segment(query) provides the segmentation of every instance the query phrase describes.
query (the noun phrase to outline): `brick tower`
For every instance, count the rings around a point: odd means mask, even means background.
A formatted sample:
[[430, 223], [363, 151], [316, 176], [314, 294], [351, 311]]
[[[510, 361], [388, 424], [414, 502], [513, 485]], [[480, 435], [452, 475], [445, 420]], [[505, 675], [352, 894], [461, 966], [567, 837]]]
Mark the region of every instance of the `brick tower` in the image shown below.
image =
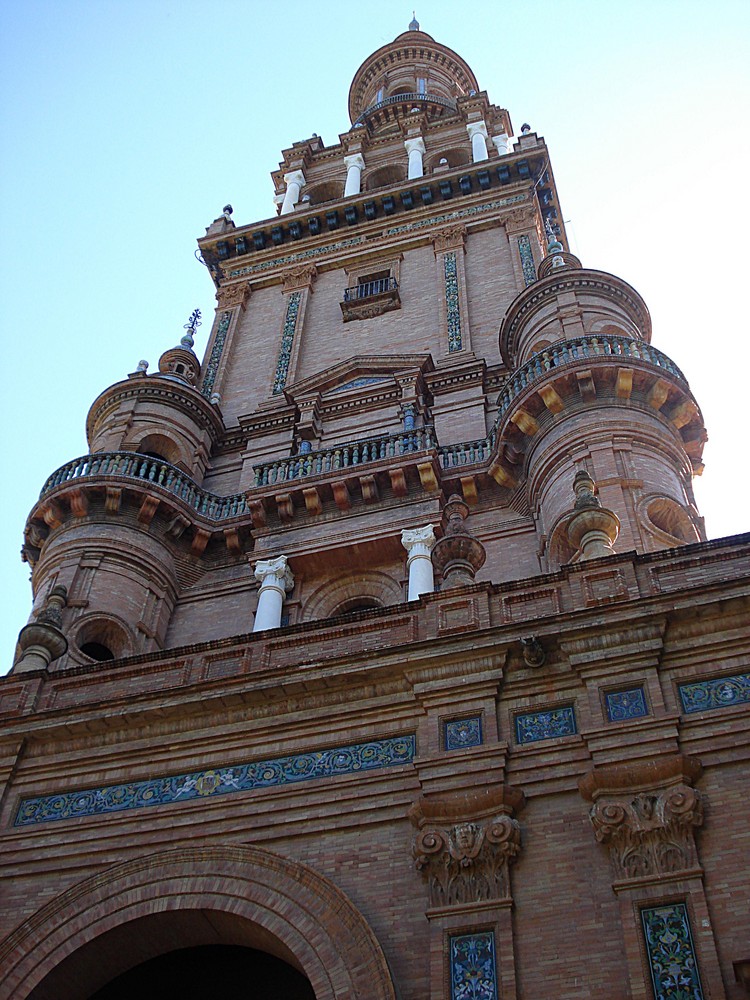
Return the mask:
[[[0, 919], [0, 998], [113, 1000], [167, 977], [189, 989], [210, 963], [212, 995], [234, 996], [233, 975], [292, 1000], [679, 996], [740, 997], [750, 978], [750, 880], [742, 858], [742, 759], [748, 756], [750, 538], [707, 541], [691, 488], [706, 440], [700, 410], [679, 367], [652, 344], [648, 308], [624, 279], [585, 266], [569, 249], [545, 140], [490, 101], [464, 59], [413, 23], [358, 68], [349, 92], [350, 128], [329, 148], [316, 136], [289, 146], [273, 176], [277, 216], [241, 226], [228, 205], [198, 242], [219, 302], [203, 362], [194, 353], [197, 311], [151, 375], [146, 362], [95, 399], [86, 421], [90, 452], [52, 473], [27, 521], [24, 554], [33, 568], [34, 609], [9, 676], [0, 680], [4, 905]], [[581, 933], [590, 936], [597, 963], [582, 962]]]

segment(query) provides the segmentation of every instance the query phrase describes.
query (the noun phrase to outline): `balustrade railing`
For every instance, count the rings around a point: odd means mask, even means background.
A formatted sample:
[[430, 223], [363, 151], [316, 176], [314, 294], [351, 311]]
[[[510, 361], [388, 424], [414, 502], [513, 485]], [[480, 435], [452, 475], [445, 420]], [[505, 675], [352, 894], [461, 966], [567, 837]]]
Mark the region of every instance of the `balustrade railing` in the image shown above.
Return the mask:
[[247, 509], [244, 493], [223, 497], [215, 495], [202, 489], [188, 476], [176, 467], [162, 460], [130, 452], [104, 452], [88, 455], [71, 461], [54, 472], [45, 483], [40, 494], [40, 499], [60, 484], [99, 477], [114, 478], [120, 477], [160, 487], [176, 496], [201, 515], [211, 520], [222, 520], [245, 514]]
[[255, 486], [259, 487], [334, 472], [338, 470], [405, 455], [434, 447], [436, 443], [433, 427], [420, 428], [342, 444], [285, 458], [255, 466]]
[[355, 286], [345, 289], [344, 296], [344, 302], [356, 301], [385, 293], [397, 289], [398, 285], [397, 281], [392, 277], [386, 277], [368, 281], [364, 281]]
[[498, 422], [518, 395], [553, 369], [563, 367], [576, 361], [598, 359], [609, 356], [636, 359], [667, 371], [687, 385], [687, 381], [679, 368], [664, 354], [645, 342], [624, 337], [605, 335], [591, 335], [556, 343], [533, 355], [523, 366], [510, 376], [498, 398]]
[[437, 95], [416, 92], [418, 93], [400, 93], [387, 97], [365, 109], [355, 121], [353, 127], [365, 122], [370, 115], [388, 106], [403, 103], [417, 103], [436, 104], [457, 111], [457, 103]]
[[445, 469], [485, 462], [489, 457], [494, 445], [497, 431], [494, 427], [490, 434], [485, 438], [438, 447], [438, 455], [441, 467]]

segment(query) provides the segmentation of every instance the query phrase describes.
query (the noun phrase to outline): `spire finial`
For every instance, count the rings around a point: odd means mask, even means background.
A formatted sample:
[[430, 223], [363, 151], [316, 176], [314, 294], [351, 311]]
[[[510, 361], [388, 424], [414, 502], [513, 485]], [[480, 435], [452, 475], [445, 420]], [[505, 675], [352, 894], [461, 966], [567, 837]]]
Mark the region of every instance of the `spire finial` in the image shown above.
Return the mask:
[[409, 25], [409, 31], [420, 31], [420, 25], [416, 18], [416, 14], [413, 10], [413, 18]]
[[184, 325], [183, 329], [187, 331], [181, 340], [181, 346], [191, 350], [194, 345], [194, 336], [197, 332], [197, 328], [202, 325], [200, 309], [195, 309], [191, 315], [188, 323]]

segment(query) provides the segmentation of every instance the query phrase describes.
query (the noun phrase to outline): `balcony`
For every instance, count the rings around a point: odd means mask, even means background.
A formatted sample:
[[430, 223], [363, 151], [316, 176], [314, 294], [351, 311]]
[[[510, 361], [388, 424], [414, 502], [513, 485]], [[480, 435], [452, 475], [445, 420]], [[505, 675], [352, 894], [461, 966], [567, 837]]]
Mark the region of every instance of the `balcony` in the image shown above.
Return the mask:
[[398, 283], [392, 276], [384, 276], [368, 280], [362, 280], [357, 285], [345, 289], [344, 298], [340, 305], [344, 322], [375, 317], [392, 310], [399, 309], [401, 305]]
[[447, 114], [457, 114], [457, 103], [437, 95], [410, 92], [394, 94], [366, 108], [355, 121], [352, 128], [367, 124], [370, 128], [375, 128], [399, 119], [410, 113], [414, 107], [418, 107], [432, 121]]

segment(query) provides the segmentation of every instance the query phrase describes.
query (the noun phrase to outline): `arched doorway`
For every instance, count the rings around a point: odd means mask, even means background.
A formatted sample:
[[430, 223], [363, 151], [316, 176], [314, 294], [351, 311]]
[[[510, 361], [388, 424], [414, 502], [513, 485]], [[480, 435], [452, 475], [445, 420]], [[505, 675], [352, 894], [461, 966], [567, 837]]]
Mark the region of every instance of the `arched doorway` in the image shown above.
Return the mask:
[[259, 950], [230, 945], [207, 945], [173, 951], [142, 963], [122, 974], [91, 996], [88, 1000], [132, 1000], [135, 996], [141, 1000], [203, 1000], [209, 996], [225, 1000], [249, 1000], [253, 998], [282, 997], [286, 1000], [315, 1000], [311, 985], [304, 975], [281, 960]]
[[[253, 961], [252, 951], [263, 953], [254, 960], [265, 964], [268, 955], [290, 969], [299, 991], [309, 985], [309, 992], [288, 1000], [395, 1000], [392, 982], [382, 950], [364, 918], [344, 893], [313, 869], [258, 848], [241, 846], [180, 849], [127, 861], [71, 887], [22, 924], [0, 944], [0, 977], [13, 1000], [116, 1000], [96, 993], [141, 964], [179, 950], [199, 950], [210, 945], [240, 949], [240, 960]], [[130, 994], [148, 1000], [139, 989]], [[224, 996], [217, 988], [212, 995]]]

